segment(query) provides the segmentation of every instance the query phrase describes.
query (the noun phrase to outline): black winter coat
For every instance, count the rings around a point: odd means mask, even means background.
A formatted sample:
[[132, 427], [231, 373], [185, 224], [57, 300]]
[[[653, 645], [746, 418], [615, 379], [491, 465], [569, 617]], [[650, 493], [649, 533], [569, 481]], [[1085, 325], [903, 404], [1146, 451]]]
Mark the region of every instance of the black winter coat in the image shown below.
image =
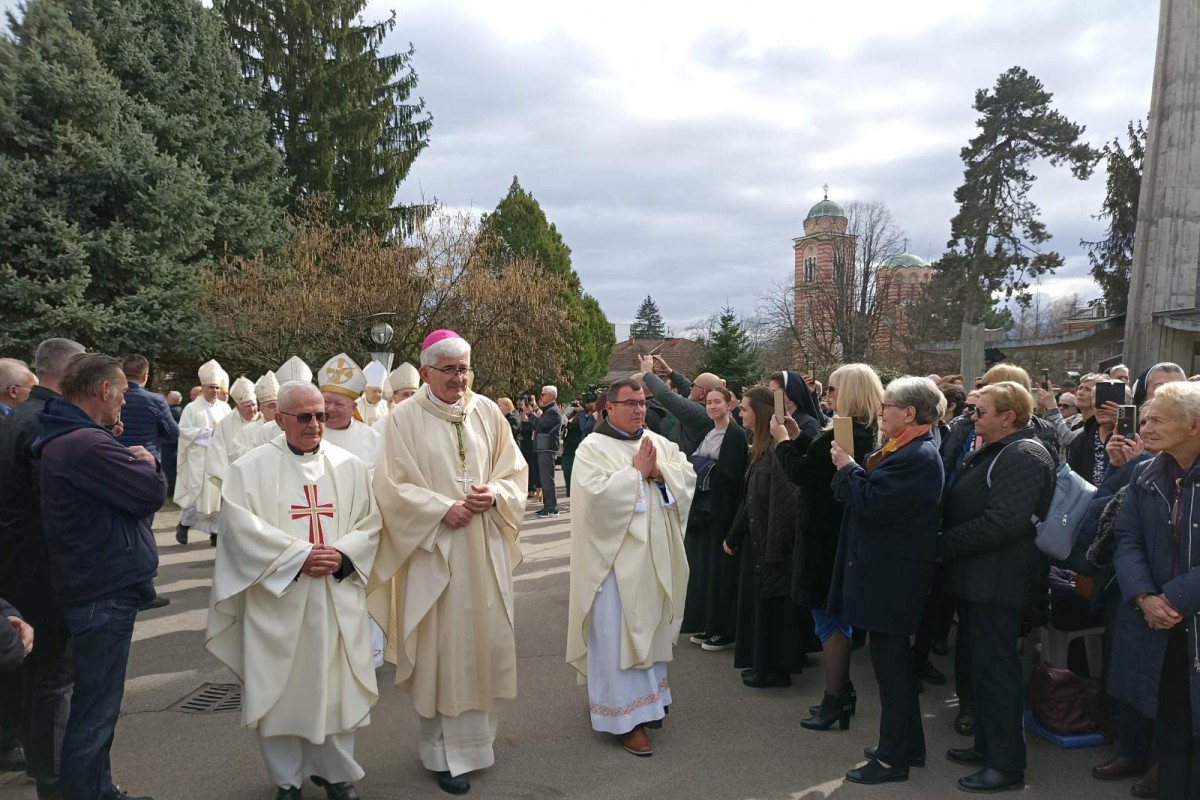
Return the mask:
[[941, 459], [930, 435], [926, 433], [883, 459], [869, 472], [857, 464], [851, 464], [836, 473], [832, 484], [834, 494], [845, 506], [836, 562], [826, 610], [854, 628], [894, 635], [913, 635], [919, 628], [932, 582], [943, 479]]
[[718, 542], [723, 541], [734, 525], [745, 494], [747, 469], [749, 461], [748, 438], [743, 428], [731, 421], [727, 427], [718, 458], [711, 474], [711, 511], [707, 514], [697, 511], [694, 505], [688, 521], [688, 534], [692, 535], [693, 531], [709, 530], [718, 538], [709, 541]]
[[[791, 592], [792, 600], [802, 607], [823, 609], [827, 601], [838, 548], [844, 506], [834, 497], [831, 482], [836, 472], [830, 456], [834, 436], [831, 428], [812, 439], [802, 433], [798, 439], [780, 443], [776, 448], [776, 455], [784, 472], [799, 491], [799, 513], [797, 519], [797, 544], [795, 548]], [[861, 464], [876, 447], [876, 434], [874, 430], [854, 421], [854, 459]]]
[[[957, 481], [947, 492], [942, 532], [938, 542], [938, 554], [946, 563], [947, 587], [951, 594], [969, 602], [1024, 610], [1044, 596], [1050, 561], [1036, 548], [1034, 517], [1045, 518], [1055, 487], [1055, 464], [1045, 447], [1036, 441], [1033, 428], [1025, 428], [973, 452], [963, 464]], [[992, 473], [991, 488], [987, 482], [988, 469], [998, 457]]]
[[726, 540], [732, 550], [738, 550], [748, 536], [753, 566], [757, 596], [761, 598], [790, 595], [797, 512], [797, 491], [778, 465], [773, 446], [750, 466], [746, 474], [744, 498]]

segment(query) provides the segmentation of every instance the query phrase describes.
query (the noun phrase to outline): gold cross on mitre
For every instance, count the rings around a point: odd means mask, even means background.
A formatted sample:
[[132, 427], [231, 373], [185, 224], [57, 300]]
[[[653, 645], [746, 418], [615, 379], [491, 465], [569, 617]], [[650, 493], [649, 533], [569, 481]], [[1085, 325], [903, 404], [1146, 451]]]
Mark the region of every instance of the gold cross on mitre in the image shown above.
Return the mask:
[[336, 363], [327, 369], [329, 377], [329, 382], [336, 385], [340, 385], [346, 383], [352, 379], [354, 375], [354, 368], [343, 358], [339, 357]]

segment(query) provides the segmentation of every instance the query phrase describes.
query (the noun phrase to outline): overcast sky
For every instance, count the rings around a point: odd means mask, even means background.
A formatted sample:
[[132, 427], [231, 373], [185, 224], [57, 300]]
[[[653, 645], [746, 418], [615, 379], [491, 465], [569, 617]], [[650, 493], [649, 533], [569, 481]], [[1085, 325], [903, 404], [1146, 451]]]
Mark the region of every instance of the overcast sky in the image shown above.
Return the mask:
[[[753, 313], [756, 295], [792, 274], [792, 240], [827, 182], [832, 201], [884, 201], [908, 236], [911, 251], [931, 259], [943, 253], [961, 174], [960, 150], [974, 134], [973, 95], [1015, 64], [1030, 70], [1054, 95], [1054, 106], [1086, 129], [1086, 138], [1096, 146], [1123, 133], [1129, 120], [1148, 114], [1159, 5], [1148, 0], [1038, 0], [775, 2], [658, 1], [370, 0], [367, 15], [376, 20], [395, 8], [399, 22], [393, 35], [397, 47], [413, 42], [420, 93], [434, 117], [430, 144], [400, 191], [404, 201], [435, 197], [447, 207], [492, 210], [515, 176], [537, 198], [572, 250], [574, 267], [612, 321], [628, 322], [645, 294], [653, 295], [669, 324], [680, 329], [730, 303], [741, 315]], [[1033, 194], [1067, 266], [1042, 286], [1045, 292], [1098, 296], [1078, 241], [1103, 235], [1095, 215], [1105, 192], [1103, 168], [1087, 183], [1042, 164]]]

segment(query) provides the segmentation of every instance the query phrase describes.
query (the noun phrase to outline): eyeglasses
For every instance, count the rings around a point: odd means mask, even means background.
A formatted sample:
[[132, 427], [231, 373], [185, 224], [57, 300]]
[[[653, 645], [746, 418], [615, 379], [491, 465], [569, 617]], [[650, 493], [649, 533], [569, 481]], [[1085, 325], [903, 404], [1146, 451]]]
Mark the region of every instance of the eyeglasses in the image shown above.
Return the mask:
[[289, 412], [284, 412], [277, 409], [278, 413], [284, 414], [295, 418], [300, 425], [307, 425], [314, 421], [323, 424], [327, 421], [328, 415], [326, 412], [318, 412], [314, 413], [304, 412], [296, 414]]
[[1003, 412], [995, 411], [989, 411], [976, 407], [969, 411], [968, 414], [977, 418], [981, 418], [988, 414], [997, 414]]
[[443, 368], [433, 367], [429, 367], [429, 369], [440, 372], [448, 377], [465, 377], [472, 371], [470, 367], [464, 366], [448, 366]]
[[977, 408], [976, 404], [965, 404], [963, 410], [963, 414], [967, 416], [975, 415], [974, 414]]
[[1075, 405], [1059, 403], [1057, 407], [1062, 410], [1077, 408]]
[[885, 402], [881, 403], [881, 408], [888, 408], [905, 409], [909, 407], [909, 406], [902, 405], [894, 403]]
[[625, 401], [610, 401], [610, 405], [619, 406], [623, 406], [630, 410], [644, 408], [648, 405], [645, 400], [627, 400]]

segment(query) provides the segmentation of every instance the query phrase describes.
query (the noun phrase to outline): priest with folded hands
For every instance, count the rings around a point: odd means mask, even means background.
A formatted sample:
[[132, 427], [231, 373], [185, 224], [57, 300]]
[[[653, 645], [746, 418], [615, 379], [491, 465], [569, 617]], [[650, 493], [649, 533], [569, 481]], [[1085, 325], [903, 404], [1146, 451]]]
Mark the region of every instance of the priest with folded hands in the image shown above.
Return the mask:
[[381, 523], [365, 464], [350, 453], [322, 440], [326, 416], [322, 393], [310, 383], [288, 382], [279, 388], [275, 421], [285, 434], [247, 453], [229, 466], [223, 483], [221, 515], [206, 640], [207, 648], [244, 681], [241, 725], [256, 730], [266, 768], [280, 800], [297, 800], [304, 777], [325, 790], [330, 800], [358, 800], [353, 783], [365, 774], [354, 758], [355, 731], [369, 723], [369, 713], [378, 698], [365, 601], [366, 582], [376, 557]]

